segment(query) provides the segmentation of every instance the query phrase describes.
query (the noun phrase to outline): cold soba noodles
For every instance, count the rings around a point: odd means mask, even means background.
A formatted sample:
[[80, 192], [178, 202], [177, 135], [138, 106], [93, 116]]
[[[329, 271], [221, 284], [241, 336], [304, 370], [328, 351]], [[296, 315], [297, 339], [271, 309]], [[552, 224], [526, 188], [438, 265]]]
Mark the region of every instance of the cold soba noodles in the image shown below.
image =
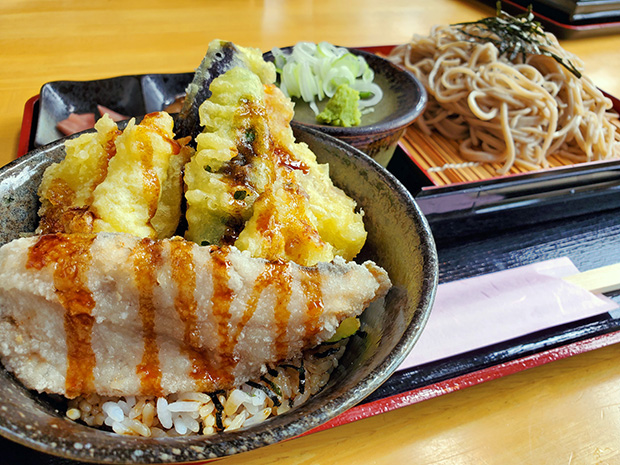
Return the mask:
[[620, 157], [620, 142], [614, 122], [618, 115], [611, 113], [612, 103], [583, 73], [583, 63], [575, 56], [562, 48], [553, 34], [543, 32], [531, 13], [513, 17], [500, 11], [499, 16], [472, 23], [434, 27], [428, 36], [415, 35], [410, 42], [395, 48], [389, 58], [413, 72], [424, 84], [429, 94], [429, 105], [417, 124], [427, 133], [434, 129], [447, 138], [460, 140], [459, 152], [467, 161], [478, 163], [500, 163], [497, 174], [505, 174], [514, 166], [526, 169], [549, 168], [548, 157], [552, 154], [560, 156], [572, 163], [610, 159]]

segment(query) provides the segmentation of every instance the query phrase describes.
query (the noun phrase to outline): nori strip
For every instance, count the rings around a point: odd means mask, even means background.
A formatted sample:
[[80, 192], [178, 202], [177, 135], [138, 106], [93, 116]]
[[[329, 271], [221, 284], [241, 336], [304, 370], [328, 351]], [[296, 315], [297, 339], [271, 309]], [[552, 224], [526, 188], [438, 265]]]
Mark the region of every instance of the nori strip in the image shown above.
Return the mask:
[[[513, 16], [501, 10], [501, 0], [496, 3], [496, 16], [476, 21], [453, 24], [452, 26], [456, 27], [465, 35], [480, 43], [490, 42], [494, 44], [498, 50], [500, 55], [506, 55], [512, 62], [520, 54], [525, 64], [526, 54], [533, 54], [551, 57], [578, 78], [581, 78], [581, 73], [570, 60], [566, 60], [547, 49], [552, 43], [545, 34], [540, 22], [535, 21], [531, 3], [525, 13]], [[464, 30], [463, 26], [473, 26], [484, 34], [482, 35], [473, 34]], [[495, 35], [496, 39], [491, 36], [484, 35], [487, 31]]]
[[301, 363], [299, 367], [296, 366], [291, 364], [285, 364], [281, 365], [281, 367], [294, 369], [298, 372], [299, 378], [299, 391], [302, 396], [305, 392], [305, 368], [303, 364], [303, 359], [301, 359]]
[[267, 379], [264, 375], [259, 378], [269, 386], [269, 387], [276, 395], [281, 396], [281, 391], [279, 387], [271, 380]]
[[323, 358], [327, 357], [336, 353], [340, 350], [340, 347], [331, 347], [321, 352], [319, 352], [312, 355], [316, 358]]
[[305, 390], [305, 369], [304, 364], [302, 358], [301, 363], [301, 364], [299, 368], [299, 390], [301, 394], [304, 394]]
[[219, 431], [223, 431], [224, 429], [222, 415], [224, 408], [220, 401], [218, 397], [219, 394], [223, 394], [226, 393], [222, 390], [219, 390], [212, 393], [208, 393], [211, 399], [214, 404], [216, 412], [216, 426]]
[[279, 399], [275, 393], [267, 386], [251, 381], [247, 381], [246, 384], [251, 387], [262, 390], [272, 401], [275, 407], [277, 407], [281, 405], [281, 403]]

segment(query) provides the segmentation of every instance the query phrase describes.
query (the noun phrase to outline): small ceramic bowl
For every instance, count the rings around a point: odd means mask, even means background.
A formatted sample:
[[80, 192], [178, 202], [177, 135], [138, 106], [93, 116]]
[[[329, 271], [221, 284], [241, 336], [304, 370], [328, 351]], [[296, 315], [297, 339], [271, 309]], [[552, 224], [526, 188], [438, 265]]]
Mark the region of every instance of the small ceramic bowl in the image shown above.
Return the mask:
[[[437, 255], [428, 224], [408, 191], [387, 171], [363, 153], [324, 133], [295, 124], [296, 140], [307, 143], [321, 163], [329, 163], [333, 181], [355, 199], [364, 211], [368, 238], [359, 259], [373, 259], [387, 270], [394, 284], [383, 304], [370, 307], [364, 312], [362, 320], [367, 336], [351, 338], [344, 355], [325, 388], [301, 406], [260, 424], [234, 431], [208, 436], [149, 438], [120, 436], [69, 420], [61, 409], [46, 397], [25, 389], [20, 382], [0, 366], [0, 436], [0, 448], [10, 456], [27, 455], [29, 448], [66, 458], [101, 463], [178, 463], [198, 461], [239, 453], [297, 436], [318, 426], [357, 404], [382, 384], [401, 364], [420, 336], [431, 309], [437, 282]], [[36, 228], [38, 204], [37, 191], [45, 167], [64, 158], [64, 141], [60, 140], [35, 150], [0, 169], [0, 243], [4, 243]], [[25, 456], [23, 462], [31, 462]]]
[[[317, 123], [315, 114], [307, 103], [295, 97], [295, 119], [301, 126], [316, 129], [335, 137], [357, 148], [367, 154], [384, 167], [388, 164], [404, 131], [424, 110], [427, 103], [427, 94], [423, 85], [412, 73], [373, 53], [349, 47], [349, 52], [364, 58], [375, 74], [375, 83], [379, 85], [383, 92], [383, 99], [373, 107], [374, 111], [363, 115], [359, 126], [351, 127], [340, 127]], [[263, 55], [266, 60], [273, 61], [273, 54], [269, 52]], [[328, 99], [325, 99], [317, 104], [321, 112]], [[290, 52], [293, 47], [286, 47], [281, 49], [285, 54]]]
[[99, 117], [98, 105], [102, 105], [120, 114], [135, 117], [164, 109], [182, 95], [194, 76], [193, 72], [186, 73], [129, 75], [86, 81], [55, 81], [44, 84], [40, 90], [38, 110], [35, 114], [34, 124], [31, 129], [34, 144], [33, 148], [48, 144], [63, 137], [56, 124], [65, 119], [72, 113], [91, 113]]

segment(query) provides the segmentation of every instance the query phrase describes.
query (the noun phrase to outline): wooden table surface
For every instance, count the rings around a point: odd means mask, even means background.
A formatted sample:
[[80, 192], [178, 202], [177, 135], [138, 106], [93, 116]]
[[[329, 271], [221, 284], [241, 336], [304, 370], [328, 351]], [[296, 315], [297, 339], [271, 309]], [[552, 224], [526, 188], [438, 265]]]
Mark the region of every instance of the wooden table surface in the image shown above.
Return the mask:
[[[431, 25], [473, 20], [493, 14], [494, 8], [465, 0], [359, 0], [355, 2], [335, 0], [230, 0], [226, 1], [156, 0], [86, 2], [65, 0], [3, 0], [0, 4], [0, 166], [16, 156], [24, 103], [46, 82], [56, 80], [87, 80], [126, 74], [192, 71], [199, 63], [211, 39], [220, 38], [267, 51], [274, 46], [287, 46], [301, 40], [330, 42], [350, 46], [395, 44], [407, 41], [413, 33], [427, 33]], [[561, 360], [391, 412], [219, 461], [222, 465], [275, 463], [292, 464], [529, 464], [620, 463], [620, 346], [615, 345]], [[595, 83], [612, 94], [620, 96], [620, 34], [563, 41], [564, 47], [580, 56]]]

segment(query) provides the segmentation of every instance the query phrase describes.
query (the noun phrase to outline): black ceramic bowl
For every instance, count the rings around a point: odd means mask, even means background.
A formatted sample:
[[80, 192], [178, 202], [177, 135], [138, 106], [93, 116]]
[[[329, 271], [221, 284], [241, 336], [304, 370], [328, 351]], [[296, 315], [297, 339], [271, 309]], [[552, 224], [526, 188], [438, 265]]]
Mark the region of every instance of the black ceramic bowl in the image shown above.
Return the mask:
[[[387, 270], [394, 284], [384, 303], [370, 308], [363, 314], [362, 321], [368, 336], [364, 338], [351, 338], [341, 363], [324, 389], [302, 406], [260, 424], [240, 430], [213, 435], [162, 439], [120, 436], [88, 427], [70, 420], [43, 397], [26, 389], [0, 365], [0, 435], [40, 451], [73, 459], [103, 463], [142, 463], [189, 462], [229, 455], [246, 451], [299, 435], [327, 421], [357, 404], [378, 387], [397, 369], [419, 338], [431, 309], [437, 282], [437, 258], [433, 240], [427, 223], [409, 192], [390, 174], [370, 158], [346, 144], [321, 132], [295, 125], [295, 133], [298, 141], [306, 142], [322, 163], [329, 163], [333, 181], [355, 199], [364, 211], [368, 239], [359, 259], [373, 259]], [[61, 140], [36, 150], [0, 169], [0, 243], [4, 243], [36, 228], [38, 204], [36, 193], [44, 168], [64, 157], [64, 146]]]
[[[383, 98], [374, 108], [372, 112], [363, 115], [359, 126], [351, 127], [339, 127], [317, 123], [315, 114], [307, 103], [300, 99], [294, 98], [295, 106], [294, 120], [304, 127], [316, 129], [335, 137], [361, 150], [383, 166], [387, 166], [404, 131], [425, 109], [427, 102], [427, 94], [423, 85], [412, 73], [373, 53], [349, 47], [349, 52], [363, 57], [375, 73], [375, 82], [383, 90]], [[269, 51], [263, 55], [265, 60], [273, 61], [273, 54]], [[291, 52], [292, 46], [280, 49], [286, 54]], [[327, 101], [327, 98], [318, 104], [321, 111]]]

